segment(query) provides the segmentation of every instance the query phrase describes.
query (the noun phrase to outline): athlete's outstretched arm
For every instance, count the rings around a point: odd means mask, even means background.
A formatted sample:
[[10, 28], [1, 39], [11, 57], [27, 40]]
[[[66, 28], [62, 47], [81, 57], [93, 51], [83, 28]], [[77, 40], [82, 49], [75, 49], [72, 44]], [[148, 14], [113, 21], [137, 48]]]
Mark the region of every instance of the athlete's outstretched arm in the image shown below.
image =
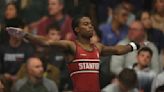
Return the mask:
[[7, 30], [9, 34], [14, 36], [17, 37], [21, 37], [22, 38], [23, 37], [31, 41], [33, 41], [33, 42], [43, 46], [48, 46], [52, 45], [64, 48], [64, 49], [68, 49], [72, 46], [72, 42], [70, 41], [65, 40], [57, 41], [51, 41], [46, 38], [42, 36], [39, 36], [31, 34], [27, 32], [23, 31], [23, 29], [12, 27], [8, 27], [7, 29], [6, 27], [6, 32]]
[[27, 39], [36, 43], [43, 46], [52, 46], [50, 45], [61, 47], [67, 49], [68, 49], [71, 43], [71, 41], [64, 40], [56, 41], [51, 41], [46, 38], [42, 36], [33, 35], [29, 33], [27, 33], [24, 37]]
[[100, 50], [100, 54], [104, 56], [107, 55], [120, 55], [125, 54], [134, 50], [137, 50], [139, 47], [139, 45], [135, 44], [137, 43], [132, 42], [127, 45], [122, 45], [110, 46], [106, 46], [100, 43], [97, 44], [97, 46], [98, 46]]

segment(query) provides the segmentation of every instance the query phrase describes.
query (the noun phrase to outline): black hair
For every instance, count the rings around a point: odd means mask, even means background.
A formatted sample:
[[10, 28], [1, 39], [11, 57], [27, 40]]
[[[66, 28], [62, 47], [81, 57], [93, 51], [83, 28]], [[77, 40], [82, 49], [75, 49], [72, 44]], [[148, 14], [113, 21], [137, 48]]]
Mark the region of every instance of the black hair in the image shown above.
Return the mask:
[[129, 88], [134, 88], [137, 84], [137, 75], [135, 71], [135, 70], [127, 68], [124, 68], [120, 73], [118, 76], [118, 78], [119, 82], [123, 84], [125, 86]]
[[20, 16], [20, 9], [17, 3], [13, 1], [12, 1], [8, 3], [7, 3], [5, 7], [5, 12], [6, 10], [9, 5], [13, 5], [15, 8], [17, 16], [21, 17]]
[[7, 4], [5, 7], [5, 12], [6, 10], [9, 5], [13, 5], [15, 8], [17, 16], [11, 19], [6, 19], [4, 15], [5, 27], [15, 27], [24, 28], [25, 26], [25, 24], [23, 20], [21, 19], [20, 14], [20, 10], [16, 2], [13, 1], [8, 3]]
[[160, 85], [162, 86], [157, 87], [155, 91], [156, 92], [164, 92], [164, 85]]
[[17, 18], [14, 18], [10, 19], [6, 19], [5, 22], [5, 27], [13, 27], [24, 28], [25, 26], [25, 24], [21, 19]]
[[58, 23], [54, 22], [55, 23], [51, 23], [46, 29], [46, 31], [48, 34], [51, 29], [55, 29], [56, 31], [60, 31], [60, 27]]
[[121, 10], [128, 10], [122, 5], [124, 4], [119, 4], [115, 7], [114, 7], [113, 11], [113, 15], [117, 15]]
[[142, 47], [138, 52], [138, 56], [142, 51], [149, 52], [151, 56], [153, 55], [153, 51], [148, 47]]
[[81, 18], [86, 17], [88, 16], [82, 15], [78, 15], [74, 17], [72, 21], [72, 29], [76, 36], [77, 34], [75, 30], [75, 28], [79, 26], [80, 20]]

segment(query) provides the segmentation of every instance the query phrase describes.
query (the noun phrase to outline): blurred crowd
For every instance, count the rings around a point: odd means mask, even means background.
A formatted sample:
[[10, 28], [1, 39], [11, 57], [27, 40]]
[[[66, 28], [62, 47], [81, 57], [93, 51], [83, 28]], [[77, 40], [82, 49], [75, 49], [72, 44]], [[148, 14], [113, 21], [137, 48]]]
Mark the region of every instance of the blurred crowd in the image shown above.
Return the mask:
[[[91, 39], [92, 43], [102, 42], [104, 44], [109, 46], [120, 45], [126, 45], [132, 41], [139, 43], [142, 47], [137, 51], [131, 52], [127, 54], [118, 56], [114, 55], [106, 57], [101, 57], [100, 68], [100, 83], [102, 92], [164, 92], [164, 44], [164, 0], [0, 0], [0, 92], [72, 92], [72, 84], [67, 67], [67, 61], [70, 57], [65, 55], [69, 52], [57, 47], [46, 47], [33, 44], [36, 42], [30, 42], [26, 40], [11, 36], [5, 30], [6, 27], [17, 27], [22, 28], [26, 31], [36, 35], [45, 36], [50, 41], [69, 40], [74, 41], [76, 37], [72, 29], [71, 23], [73, 18], [80, 15], [84, 15], [89, 16], [92, 20], [95, 30], [93, 37]], [[42, 81], [39, 81], [41, 77]]]

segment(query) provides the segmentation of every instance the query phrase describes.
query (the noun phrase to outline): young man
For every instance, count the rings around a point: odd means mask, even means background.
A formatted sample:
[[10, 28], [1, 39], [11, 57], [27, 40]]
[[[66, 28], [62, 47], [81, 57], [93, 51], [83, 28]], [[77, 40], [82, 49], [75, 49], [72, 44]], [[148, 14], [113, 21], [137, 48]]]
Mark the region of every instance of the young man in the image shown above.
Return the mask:
[[137, 75], [135, 71], [131, 69], [126, 68], [122, 70], [118, 76], [117, 81], [118, 79], [118, 82], [110, 84], [103, 89], [102, 92], [138, 92], [137, 88], [136, 90], [135, 87], [137, 83]]
[[73, 84], [74, 89], [73, 92], [100, 92], [99, 77], [99, 54], [104, 55], [108, 55], [113, 54], [118, 55], [125, 54], [132, 51], [137, 49], [139, 46], [133, 42], [127, 45], [111, 46], [112, 47], [106, 46], [100, 43], [92, 44], [90, 43], [90, 39], [93, 35], [94, 28], [93, 26], [90, 18], [85, 16], [79, 16], [73, 20], [72, 25], [74, 31], [77, 36], [76, 42], [64, 40], [58, 41], [48, 41], [44, 38], [42, 37], [34, 36], [28, 33], [24, 33], [21, 29], [15, 28], [7, 28], [8, 32], [12, 31], [14, 35], [23, 34], [18, 36], [22, 36], [29, 40], [33, 41], [39, 44], [46, 46], [56, 46], [60, 47], [69, 52], [68, 54], [69, 58], [67, 59], [68, 61], [68, 67]]
[[139, 90], [143, 90], [145, 92], [150, 92], [151, 90], [151, 85], [153, 80], [156, 75], [156, 73], [152, 70], [150, 68], [150, 64], [153, 53], [151, 49], [148, 47], [144, 47], [142, 48], [138, 51], [137, 60], [137, 64], [134, 64], [133, 68], [134, 68], [137, 74], [138, 78], [138, 86]]

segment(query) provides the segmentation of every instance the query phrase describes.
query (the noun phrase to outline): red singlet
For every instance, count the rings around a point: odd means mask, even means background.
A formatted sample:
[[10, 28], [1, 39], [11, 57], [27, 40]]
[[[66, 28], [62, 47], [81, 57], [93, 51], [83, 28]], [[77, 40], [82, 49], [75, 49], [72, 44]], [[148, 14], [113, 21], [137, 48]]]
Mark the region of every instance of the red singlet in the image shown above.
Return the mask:
[[74, 89], [73, 92], [100, 92], [99, 74], [99, 52], [96, 46], [94, 44], [93, 47], [93, 51], [87, 51], [82, 48], [82, 47], [75, 42], [76, 46], [76, 51], [75, 58], [72, 62], [68, 63], [68, 67], [72, 81], [73, 81], [73, 85]]

